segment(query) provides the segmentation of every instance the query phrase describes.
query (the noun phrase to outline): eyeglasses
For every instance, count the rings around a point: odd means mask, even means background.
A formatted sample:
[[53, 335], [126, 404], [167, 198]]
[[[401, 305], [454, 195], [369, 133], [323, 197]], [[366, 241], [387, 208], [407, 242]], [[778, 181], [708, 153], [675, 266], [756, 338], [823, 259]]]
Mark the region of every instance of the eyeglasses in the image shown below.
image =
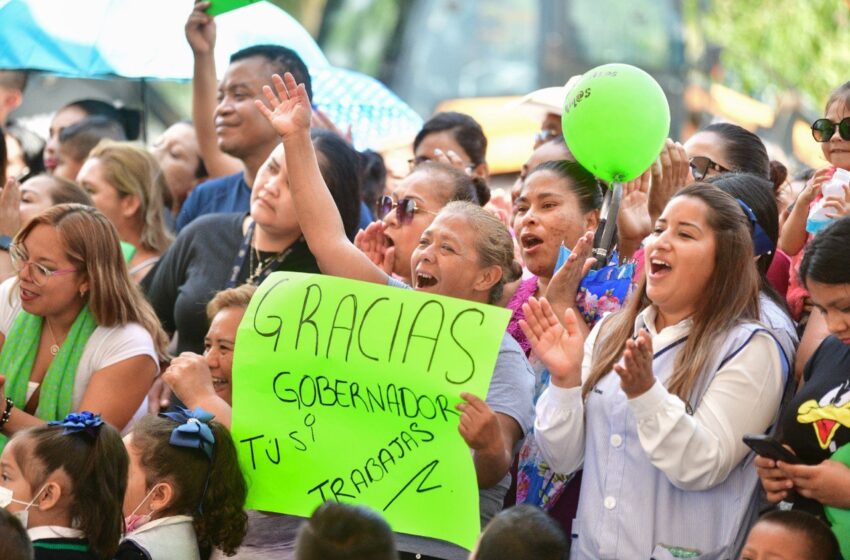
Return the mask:
[[706, 156], [694, 156], [689, 159], [689, 165], [692, 171], [692, 174], [695, 180], [700, 181], [704, 179], [710, 169], [720, 172], [729, 172], [730, 170], [718, 164]]
[[39, 287], [43, 287], [51, 276], [67, 274], [78, 271], [74, 268], [52, 270], [38, 263], [27, 260], [27, 256], [18, 245], [12, 244], [9, 249], [10, 260], [14, 270], [19, 274], [28, 266], [30, 266], [30, 274], [33, 284]]
[[438, 214], [418, 207], [415, 199], [405, 198], [400, 198], [397, 203], [389, 196], [384, 195], [381, 199], [378, 208], [378, 218], [383, 219], [395, 208], [399, 224], [406, 225], [411, 223], [416, 212], [421, 211], [434, 215]]
[[850, 140], [850, 117], [846, 117], [837, 124], [825, 118], [818, 119], [812, 124], [811, 128], [813, 137], [817, 142], [824, 143], [829, 142], [833, 136], [837, 127], [841, 139], [846, 140]]

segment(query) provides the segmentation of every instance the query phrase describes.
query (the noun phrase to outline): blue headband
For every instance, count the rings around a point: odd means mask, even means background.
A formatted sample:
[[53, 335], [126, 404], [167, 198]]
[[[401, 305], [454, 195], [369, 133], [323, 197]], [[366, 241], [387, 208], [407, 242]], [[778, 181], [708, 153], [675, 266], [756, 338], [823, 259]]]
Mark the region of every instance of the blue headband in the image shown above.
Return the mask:
[[750, 207], [744, 202], [740, 198], [736, 198], [736, 200], [744, 212], [753, 227], [752, 240], [754, 247], [755, 256], [760, 256], [772, 253], [776, 247], [765, 231], [758, 222], [754, 213]]
[[192, 411], [181, 408], [174, 412], [161, 413], [160, 416], [171, 419], [179, 424], [172, 431], [169, 443], [175, 446], [200, 449], [212, 460], [215, 438], [208, 424], [215, 416], [201, 408], [196, 408]]
[[71, 412], [62, 420], [49, 421], [48, 426], [64, 426], [63, 435], [83, 433], [95, 439], [99, 432], [99, 428], [103, 425], [103, 421], [100, 415], [87, 411], [83, 411], [78, 413]]

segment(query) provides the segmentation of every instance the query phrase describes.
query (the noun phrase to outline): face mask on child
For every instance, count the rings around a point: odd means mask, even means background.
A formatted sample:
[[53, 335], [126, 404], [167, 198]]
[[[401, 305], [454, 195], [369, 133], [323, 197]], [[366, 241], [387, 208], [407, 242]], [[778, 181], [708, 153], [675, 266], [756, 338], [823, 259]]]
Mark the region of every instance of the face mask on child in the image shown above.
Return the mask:
[[146, 524], [151, 520], [151, 514], [137, 514], [138, 510], [142, 507], [157, 487], [155, 485], [135, 508], [132, 513], [125, 517], [126, 533], [129, 533]]
[[17, 512], [12, 512], [20, 521], [24, 528], [28, 528], [28, 511], [40, 496], [46, 485], [43, 485], [30, 502], [26, 502], [19, 500], [13, 498], [13, 492], [11, 489], [4, 487], [0, 487], [0, 507], [6, 508], [11, 503], [16, 503], [25, 505], [25, 509]]

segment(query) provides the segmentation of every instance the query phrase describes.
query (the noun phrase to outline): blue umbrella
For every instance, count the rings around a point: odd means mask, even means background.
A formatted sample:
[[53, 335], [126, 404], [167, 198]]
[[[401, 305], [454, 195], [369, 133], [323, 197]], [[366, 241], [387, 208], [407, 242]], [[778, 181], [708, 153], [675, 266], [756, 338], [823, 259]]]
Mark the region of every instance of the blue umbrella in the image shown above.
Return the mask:
[[[193, 70], [192, 53], [185, 39], [183, 28], [194, 0], [0, 0], [0, 68], [37, 70], [69, 77], [86, 78], [122, 78], [191, 81]], [[286, 46], [298, 52], [314, 77], [315, 104], [343, 131], [350, 125], [357, 148], [377, 148], [389, 144], [401, 135], [415, 134], [423, 120], [406, 104], [381, 83], [363, 74], [331, 66], [309, 33], [290, 14], [267, 2], [257, 2], [243, 8], [217, 16], [216, 65], [220, 73], [226, 68], [230, 54], [247, 46], [268, 43]]]
[[[185, 39], [183, 28], [194, 0], [8, 0], [0, 1], [0, 68], [27, 68], [78, 78], [100, 78], [113, 77], [185, 80], [192, 79], [192, 53]], [[220, 70], [226, 68], [229, 55], [237, 50], [254, 44], [271, 43], [283, 45], [296, 51], [310, 68], [328, 66], [328, 61], [308, 32], [286, 12], [267, 2], [259, 2], [217, 17], [216, 65]]]

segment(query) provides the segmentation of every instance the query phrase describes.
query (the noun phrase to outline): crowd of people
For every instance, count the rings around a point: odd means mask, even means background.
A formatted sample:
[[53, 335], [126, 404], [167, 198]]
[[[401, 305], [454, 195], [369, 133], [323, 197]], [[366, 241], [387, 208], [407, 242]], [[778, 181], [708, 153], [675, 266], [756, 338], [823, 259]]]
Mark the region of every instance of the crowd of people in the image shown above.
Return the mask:
[[[25, 92], [27, 72], [0, 71], [0, 177], [6, 178], [0, 197], [0, 557], [7, 559], [407, 559], [813, 559], [834, 560], [850, 553], [850, 238], [850, 184], [841, 178], [850, 168], [850, 82], [837, 86], [812, 128], [827, 165], [800, 175], [804, 186], [794, 194], [786, 166], [770, 159], [761, 138], [736, 124], [712, 123], [681, 143], [668, 139], [651, 168], [623, 186], [614, 251], [601, 274], [591, 253], [607, 187], [577, 160], [548, 117], [512, 190], [491, 191], [485, 132], [472, 117], [440, 112], [427, 121], [413, 142], [409, 175], [391, 182], [380, 154], [360, 151], [313, 106], [310, 72], [294, 50], [275, 45], [256, 45], [234, 53], [220, 83], [215, 79], [215, 20], [198, 1], [184, 27], [195, 61], [192, 120], [173, 123], [149, 148], [138, 143], [139, 114], [99, 100], [83, 99], [56, 109], [42, 145], [9, 116]], [[357, 504], [326, 502], [309, 519], [245, 509], [248, 487], [231, 433], [236, 332], [258, 285], [277, 270], [330, 275], [505, 307], [511, 312], [485, 398], [459, 394], [458, 435], [468, 446], [478, 485], [481, 534], [472, 552], [447, 541], [394, 532], [379, 513]]]

